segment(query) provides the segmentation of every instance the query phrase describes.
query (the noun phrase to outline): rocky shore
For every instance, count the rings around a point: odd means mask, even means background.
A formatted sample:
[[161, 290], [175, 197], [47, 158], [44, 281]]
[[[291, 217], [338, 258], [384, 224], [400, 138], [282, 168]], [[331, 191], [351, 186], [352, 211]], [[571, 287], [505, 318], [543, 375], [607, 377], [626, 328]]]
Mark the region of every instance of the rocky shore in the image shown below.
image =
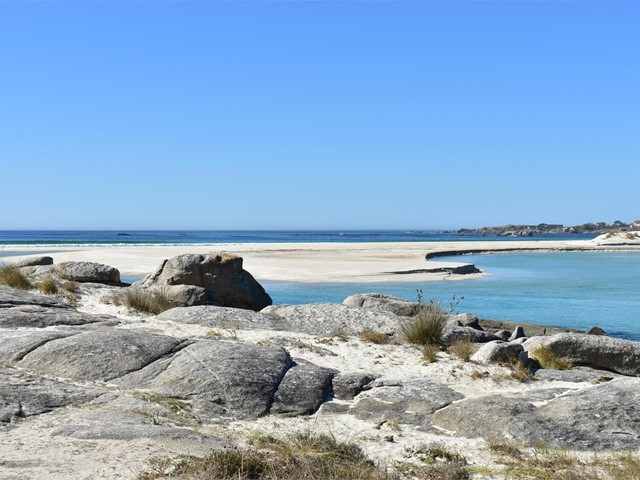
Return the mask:
[[[437, 344], [409, 343], [408, 330], [419, 328], [427, 317], [428, 306], [380, 294], [354, 295], [337, 304], [273, 305], [269, 296], [234, 254], [183, 255], [163, 262], [154, 273], [132, 286], [122, 284], [117, 268], [90, 262], [53, 263], [51, 257], [32, 258], [14, 267], [35, 289], [48, 290], [49, 294], [0, 286], [0, 477], [64, 479], [99, 478], [141, 478], [153, 459], [163, 458], [161, 478], [170, 478], [183, 455], [205, 456], [215, 451], [245, 450], [258, 433], [286, 439], [297, 432], [319, 432], [357, 445], [368, 458], [402, 478], [510, 478], [507, 460], [497, 452], [499, 445], [526, 454], [536, 448], [578, 452], [581, 458], [640, 451], [640, 343], [611, 338], [596, 330], [589, 334], [550, 328], [481, 320], [471, 314], [444, 313]], [[434, 477], [423, 474], [430, 466], [418, 452], [434, 451], [436, 445], [455, 457], [465, 477]], [[130, 298], [168, 299], [171, 307], [158, 314], [143, 314], [126, 305]], [[438, 456], [437, 468], [449, 461]]]

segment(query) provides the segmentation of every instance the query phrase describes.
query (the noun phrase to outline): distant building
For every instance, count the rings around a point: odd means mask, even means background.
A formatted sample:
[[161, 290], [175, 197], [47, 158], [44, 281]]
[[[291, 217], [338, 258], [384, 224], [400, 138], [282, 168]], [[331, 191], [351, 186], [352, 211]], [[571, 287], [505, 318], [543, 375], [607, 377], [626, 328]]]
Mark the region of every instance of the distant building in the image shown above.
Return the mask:
[[632, 225], [634, 229], [640, 229], [640, 220], [636, 220], [633, 224], [634, 225]]

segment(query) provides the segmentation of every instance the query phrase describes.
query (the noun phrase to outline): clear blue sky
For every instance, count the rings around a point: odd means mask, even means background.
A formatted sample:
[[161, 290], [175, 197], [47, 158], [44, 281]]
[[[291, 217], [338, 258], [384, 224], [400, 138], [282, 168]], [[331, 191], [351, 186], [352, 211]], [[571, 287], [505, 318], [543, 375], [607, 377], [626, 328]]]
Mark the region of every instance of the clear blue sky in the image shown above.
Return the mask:
[[278, 2], [48, 2], [0, 2], [0, 228], [279, 229], [445, 228], [513, 223], [581, 223], [589, 221], [636, 220], [640, 215], [640, 2]]

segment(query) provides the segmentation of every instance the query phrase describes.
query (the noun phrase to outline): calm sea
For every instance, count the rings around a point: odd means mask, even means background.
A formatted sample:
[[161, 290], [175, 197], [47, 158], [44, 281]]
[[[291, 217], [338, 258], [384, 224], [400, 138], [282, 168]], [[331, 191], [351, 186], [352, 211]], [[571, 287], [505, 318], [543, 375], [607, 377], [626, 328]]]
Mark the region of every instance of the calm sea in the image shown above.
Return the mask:
[[[468, 311], [484, 318], [570, 327], [584, 329], [597, 324], [613, 336], [640, 340], [640, 253], [598, 253], [543, 253], [479, 255], [463, 259], [475, 264], [490, 275], [476, 280], [430, 282], [426, 283], [318, 284], [262, 282], [276, 303], [341, 302], [345, 297], [355, 293], [380, 292], [415, 300], [417, 289], [423, 289], [425, 299], [434, 298], [446, 304], [455, 296], [464, 297], [457, 306], [457, 311]], [[50, 245], [184, 244], [298, 242], [364, 242], [504, 240], [504, 238], [430, 231], [187, 231], [111, 231], [107, 232], [89, 231], [6, 231], [0, 233], [0, 245], [38, 245], [44, 247]], [[594, 236], [572, 234], [531, 237], [526, 239], [588, 239]], [[9, 255], [0, 248], [0, 257]], [[452, 261], [460, 261], [459, 257], [451, 257]]]

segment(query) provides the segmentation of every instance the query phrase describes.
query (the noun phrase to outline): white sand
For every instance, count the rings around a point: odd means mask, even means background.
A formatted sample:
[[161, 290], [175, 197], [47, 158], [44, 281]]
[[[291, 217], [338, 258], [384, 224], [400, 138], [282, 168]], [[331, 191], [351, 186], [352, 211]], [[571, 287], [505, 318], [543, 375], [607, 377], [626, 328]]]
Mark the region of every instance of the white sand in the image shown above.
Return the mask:
[[[244, 267], [259, 280], [306, 282], [316, 283], [331, 282], [405, 282], [473, 278], [479, 275], [453, 275], [449, 273], [423, 272], [427, 269], [457, 266], [473, 262], [473, 257], [460, 257], [459, 261], [425, 261], [425, 255], [430, 252], [454, 252], [470, 250], [481, 250], [485, 252], [516, 251], [609, 250], [631, 250], [640, 251], [640, 241], [591, 241], [522, 241], [446, 242], [341, 243], [267, 243], [217, 244], [192, 246], [147, 246], [63, 247], [45, 248], [41, 246], [17, 247], [0, 246], [0, 254], [15, 251], [30, 251], [51, 255], [56, 263], [67, 261], [92, 261], [115, 266], [124, 275], [146, 275], [156, 269], [163, 260], [183, 253], [204, 253], [226, 251], [242, 256], [244, 260]], [[9, 257], [7, 261], [20, 260], [26, 256]]]

